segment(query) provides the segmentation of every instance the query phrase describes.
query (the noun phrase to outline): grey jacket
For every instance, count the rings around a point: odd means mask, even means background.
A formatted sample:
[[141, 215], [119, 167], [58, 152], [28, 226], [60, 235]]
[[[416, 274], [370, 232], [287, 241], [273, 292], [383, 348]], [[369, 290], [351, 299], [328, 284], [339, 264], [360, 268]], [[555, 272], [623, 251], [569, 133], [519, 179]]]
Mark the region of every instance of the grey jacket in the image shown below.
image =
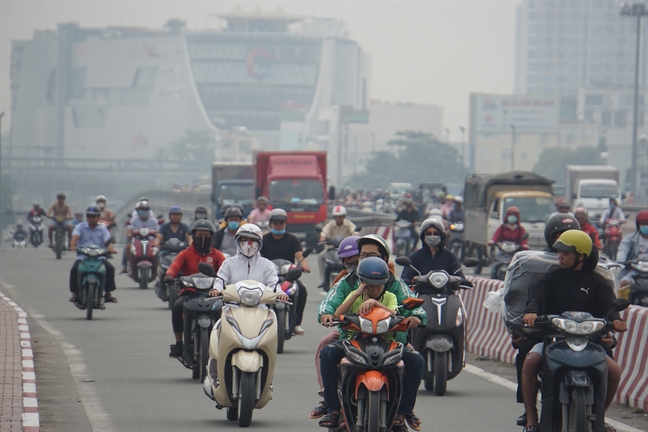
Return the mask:
[[[617, 255], [617, 262], [622, 263], [622, 264], [626, 262], [637, 258], [638, 254], [638, 245], [640, 234], [638, 230], [636, 232], [624, 238], [621, 243], [618, 250]], [[621, 279], [630, 271], [624, 267], [618, 274], [618, 278]]]

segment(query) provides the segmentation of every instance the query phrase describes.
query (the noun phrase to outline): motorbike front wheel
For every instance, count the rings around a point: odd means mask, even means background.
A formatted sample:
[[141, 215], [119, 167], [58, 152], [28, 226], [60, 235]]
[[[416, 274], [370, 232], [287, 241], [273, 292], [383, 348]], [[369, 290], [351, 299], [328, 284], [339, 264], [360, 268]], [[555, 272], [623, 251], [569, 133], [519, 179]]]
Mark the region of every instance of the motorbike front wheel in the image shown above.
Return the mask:
[[55, 249], [56, 259], [61, 259], [62, 255], [62, 251], [63, 245], [62, 246], [63, 240], [61, 234], [57, 234], [55, 244]]
[[284, 351], [285, 336], [286, 318], [286, 309], [276, 310], [277, 314], [277, 353], [280, 354]]
[[94, 284], [90, 283], [87, 288], [86, 303], [86, 320], [92, 320], [93, 313], [96, 293], [96, 288]]
[[241, 427], [248, 427], [251, 423], [255, 402], [255, 373], [249, 372], [243, 372], [241, 378], [239, 389], [240, 396], [238, 402], [238, 425]]
[[435, 395], [439, 396], [443, 396], [445, 394], [447, 387], [448, 363], [448, 352], [435, 352], [434, 365], [434, 391]]
[[581, 387], [577, 387], [572, 389], [569, 407], [569, 418], [568, 431], [572, 432], [587, 431], [587, 415], [586, 408], [585, 389]]
[[207, 328], [201, 328], [200, 345], [200, 358], [199, 362], [200, 374], [200, 381], [204, 382], [206, 376], [207, 370], [207, 366], [209, 358], [209, 332]]
[[141, 269], [140, 272], [140, 280], [139, 285], [140, 283], [140, 289], [146, 289], [148, 288], [149, 270], [147, 269]]
[[178, 298], [178, 288], [176, 284], [173, 284], [168, 286], [168, 305], [169, 309], [171, 309]]
[[381, 391], [367, 391], [368, 396], [366, 416], [365, 429], [367, 432], [376, 431], [380, 431], [381, 407]]

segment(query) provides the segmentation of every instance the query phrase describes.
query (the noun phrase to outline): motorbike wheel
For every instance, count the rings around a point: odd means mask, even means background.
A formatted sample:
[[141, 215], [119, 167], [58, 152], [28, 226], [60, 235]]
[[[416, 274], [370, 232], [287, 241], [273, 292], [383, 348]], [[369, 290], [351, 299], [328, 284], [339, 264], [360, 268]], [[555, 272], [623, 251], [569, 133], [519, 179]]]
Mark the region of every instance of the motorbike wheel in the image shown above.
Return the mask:
[[572, 390], [569, 408], [569, 418], [568, 431], [587, 431], [587, 417], [585, 395], [585, 389], [578, 387]]
[[365, 423], [366, 425], [365, 431], [380, 431], [381, 405], [381, 391], [368, 391], [368, 401], [366, 411], [366, 415], [367, 419]]
[[168, 305], [169, 309], [171, 309], [178, 298], [178, 291], [177, 286], [178, 285], [174, 284], [168, 287], [169, 292], [168, 299]]
[[239, 389], [240, 395], [238, 403], [238, 425], [241, 427], [248, 427], [251, 423], [255, 402], [255, 374], [251, 372], [243, 372], [241, 378]]
[[93, 284], [89, 284], [87, 289], [86, 302], [86, 320], [92, 320], [93, 313], [96, 293], [96, 286]]
[[278, 311], [277, 316], [277, 353], [280, 354], [284, 351], [285, 336], [286, 316], [285, 309]]
[[[200, 341], [199, 333], [197, 335], [197, 329], [193, 329], [195, 330], [191, 333], [192, 340], [191, 347], [191, 353], [192, 351], [191, 357], [194, 363], [192, 367], [192, 379], [199, 379], [200, 375], [199, 362], [197, 364], [195, 361], [196, 346]], [[201, 328], [199, 327], [196, 325], [197, 328]]]
[[55, 245], [55, 249], [56, 259], [61, 259], [62, 255], [62, 237], [61, 239], [59, 235], [57, 235]]
[[330, 289], [330, 283], [329, 285], [330, 279], [330, 272], [327, 270], [325, 270], [325, 274], [323, 280], [323, 288], [324, 292], [328, 292]]
[[148, 280], [149, 278], [148, 269], [141, 271], [140, 280], [139, 285], [140, 283], [140, 289], [147, 289], [148, 287]]
[[200, 357], [199, 361], [200, 379], [201, 383], [204, 382], [207, 372], [207, 366], [209, 358], [209, 331], [205, 328], [201, 328], [200, 345]]
[[435, 395], [439, 396], [443, 396], [445, 394], [447, 387], [448, 363], [448, 352], [435, 352], [434, 365], [434, 391]]

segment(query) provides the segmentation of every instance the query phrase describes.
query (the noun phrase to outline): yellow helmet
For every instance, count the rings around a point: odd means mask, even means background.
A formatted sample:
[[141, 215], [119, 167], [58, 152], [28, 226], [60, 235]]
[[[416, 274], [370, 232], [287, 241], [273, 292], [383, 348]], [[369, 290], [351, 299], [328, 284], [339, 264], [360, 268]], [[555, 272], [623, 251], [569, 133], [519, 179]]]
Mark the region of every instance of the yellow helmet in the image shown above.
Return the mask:
[[453, 201], [454, 197], [451, 195], [446, 195], [445, 198], [446, 201]]
[[592, 239], [588, 234], [580, 230], [573, 229], [563, 232], [553, 246], [554, 249], [567, 252], [573, 251], [579, 254], [584, 254], [589, 257], [592, 250]]

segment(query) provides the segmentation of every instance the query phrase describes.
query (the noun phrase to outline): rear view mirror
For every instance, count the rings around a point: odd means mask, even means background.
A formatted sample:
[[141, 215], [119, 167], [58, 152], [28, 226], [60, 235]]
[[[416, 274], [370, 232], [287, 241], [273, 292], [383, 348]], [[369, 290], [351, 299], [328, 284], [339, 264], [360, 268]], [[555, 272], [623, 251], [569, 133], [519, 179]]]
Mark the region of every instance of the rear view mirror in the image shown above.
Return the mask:
[[472, 257], [468, 257], [464, 262], [464, 266], [467, 267], [475, 267], [479, 265], [481, 261], [479, 259]]
[[333, 200], [335, 199], [336, 191], [334, 186], [330, 186], [328, 192], [328, 198], [329, 200]]
[[611, 312], [619, 312], [624, 310], [628, 308], [630, 304], [630, 302], [626, 299], [622, 298], [618, 298], [616, 299], [615, 299], [611, 306], [611, 308], [608, 314]]
[[293, 268], [286, 273], [285, 280], [291, 282], [296, 280], [300, 278], [302, 274], [302, 269], [300, 268]]
[[407, 310], [412, 310], [417, 308], [423, 305], [425, 301], [423, 299], [415, 297], [409, 297], [405, 299], [404, 298], [402, 305], [403, 308]]
[[401, 257], [397, 257], [395, 261], [396, 263], [397, 264], [403, 267], [409, 267], [411, 264], [411, 260], [406, 256], [399, 256]]
[[199, 263], [198, 265], [198, 269], [201, 273], [211, 277], [216, 277], [216, 274], [213, 267], [209, 264], [205, 263]]
[[522, 240], [526, 240], [530, 237], [529, 236], [528, 232], [524, 232], [526, 233], [522, 236]]
[[304, 250], [302, 254], [303, 258], [305, 258], [309, 256], [312, 252], [312, 249], [310, 248], [308, 248]]
[[323, 224], [321, 223], [317, 223], [319, 224], [316, 224], [314, 228], [316, 232], [321, 232], [323, 228]]

